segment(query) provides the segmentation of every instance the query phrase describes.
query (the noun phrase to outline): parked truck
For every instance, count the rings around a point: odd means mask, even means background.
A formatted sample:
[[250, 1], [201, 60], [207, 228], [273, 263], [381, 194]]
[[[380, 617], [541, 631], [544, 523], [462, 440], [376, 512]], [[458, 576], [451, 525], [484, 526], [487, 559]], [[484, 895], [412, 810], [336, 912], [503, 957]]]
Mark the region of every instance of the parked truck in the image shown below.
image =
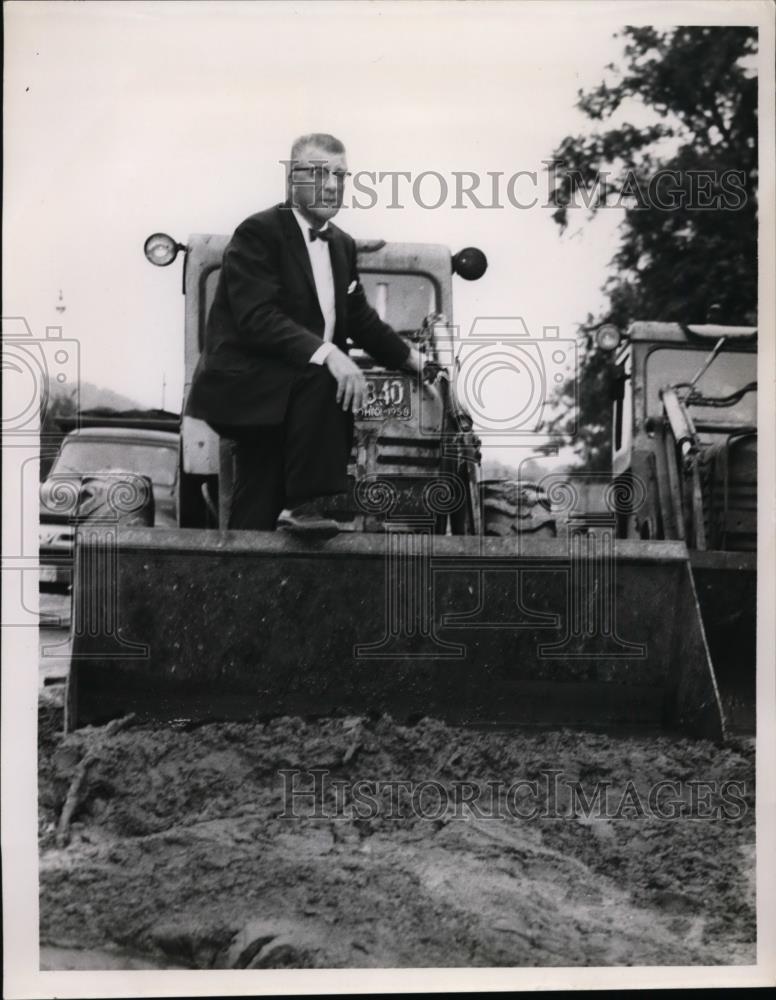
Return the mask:
[[[39, 530], [40, 588], [69, 591], [72, 579], [74, 537], [77, 526], [120, 517], [124, 523], [172, 527], [177, 523], [179, 418], [172, 414], [137, 411], [130, 414], [109, 410], [90, 410], [59, 419], [58, 423], [64, 435], [56, 455], [39, 489]], [[120, 499], [120, 503], [111, 503], [113, 498]]]

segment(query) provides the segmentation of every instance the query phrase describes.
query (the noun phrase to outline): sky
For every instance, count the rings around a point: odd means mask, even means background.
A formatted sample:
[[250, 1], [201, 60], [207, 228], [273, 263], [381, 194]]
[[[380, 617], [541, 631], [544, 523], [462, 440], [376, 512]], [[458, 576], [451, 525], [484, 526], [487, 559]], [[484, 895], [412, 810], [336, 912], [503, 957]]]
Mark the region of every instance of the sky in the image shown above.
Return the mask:
[[[575, 106], [578, 91], [600, 82], [606, 65], [621, 54], [621, 41], [611, 37], [625, 19], [655, 20], [673, 5], [590, 3], [101, 3], [11, 3], [5, 5], [6, 76], [4, 210], [4, 315], [25, 317], [38, 338], [53, 324], [78, 343], [81, 379], [112, 388], [148, 406], [180, 407], [183, 388], [183, 304], [179, 261], [166, 270], [150, 266], [141, 250], [151, 232], [166, 231], [183, 243], [190, 232], [230, 233], [245, 216], [283, 199], [283, 161], [296, 134], [329, 131], [346, 141], [351, 170], [437, 172], [451, 179], [453, 171], [536, 171], [516, 189], [521, 199], [539, 198], [533, 208], [467, 209], [425, 209], [404, 198], [404, 209], [389, 209], [386, 189], [373, 209], [344, 208], [336, 221], [355, 236], [481, 247], [489, 259], [488, 273], [475, 284], [456, 279], [455, 323], [465, 332], [476, 316], [521, 316], [534, 336], [555, 325], [566, 338], [604, 302], [600, 289], [617, 242], [618, 211], [606, 211], [589, 224], [580, 207], [562, 237], [544, 205], [544, 162], [565, 135], [589, 130], [589, 123]], [[56, 310], [60, 288], [66, 311]]]

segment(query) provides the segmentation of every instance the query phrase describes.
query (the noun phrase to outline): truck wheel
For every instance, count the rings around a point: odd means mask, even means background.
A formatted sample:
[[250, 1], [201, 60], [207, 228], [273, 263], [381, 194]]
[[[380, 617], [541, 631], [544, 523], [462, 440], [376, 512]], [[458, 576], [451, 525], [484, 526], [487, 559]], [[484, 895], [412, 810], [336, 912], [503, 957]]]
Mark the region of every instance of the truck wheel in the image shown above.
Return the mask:
[[511, 480], [493, 480], [481, 482], [481, 501], [483, 516], [483, 529], [486, 536], [507, 537], [520, 534], [539, 534], [550, 537], [556, 537], [555, 523], [543, 494], [534, 484], [521, 483]]

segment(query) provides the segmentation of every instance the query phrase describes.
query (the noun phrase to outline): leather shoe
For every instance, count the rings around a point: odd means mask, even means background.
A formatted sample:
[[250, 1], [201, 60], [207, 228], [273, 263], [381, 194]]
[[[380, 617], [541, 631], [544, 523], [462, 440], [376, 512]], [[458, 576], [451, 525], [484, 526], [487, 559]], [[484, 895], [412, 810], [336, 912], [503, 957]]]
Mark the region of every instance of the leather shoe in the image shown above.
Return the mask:
[[323, 537], [332, 537], [339, 533], [339, 526], [336, 521], [323, 515], [315, 502], [308, 502], [286, 510], [282, 511], [278, 518], [277, 527], [284, 530]]

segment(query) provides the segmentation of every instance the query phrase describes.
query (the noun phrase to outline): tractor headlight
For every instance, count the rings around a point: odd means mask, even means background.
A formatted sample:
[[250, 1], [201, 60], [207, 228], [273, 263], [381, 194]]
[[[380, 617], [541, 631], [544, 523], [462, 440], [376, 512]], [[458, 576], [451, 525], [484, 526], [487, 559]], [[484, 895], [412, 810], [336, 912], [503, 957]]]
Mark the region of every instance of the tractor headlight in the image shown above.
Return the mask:
[[613, 324], [604, 324], [596, 331], [595, 339], [597, 347], [605, 351], [613, 351], [619, 345], [621, 337], [619, 330]]
[[185, 246], [177, 242], [169, 235], [162, 233], [155, 233], [148, 237], [144, 244], [144, 253], [148, 261], [157, 266], [168, 266], [174, 261], [179, 250], [186, 250]]
[[476, 247], [467, 247], [455, 254], [452, 259], [452, 271], [468, 281], [477, 280], [485, 273], [488, 263], [485, 254]]

